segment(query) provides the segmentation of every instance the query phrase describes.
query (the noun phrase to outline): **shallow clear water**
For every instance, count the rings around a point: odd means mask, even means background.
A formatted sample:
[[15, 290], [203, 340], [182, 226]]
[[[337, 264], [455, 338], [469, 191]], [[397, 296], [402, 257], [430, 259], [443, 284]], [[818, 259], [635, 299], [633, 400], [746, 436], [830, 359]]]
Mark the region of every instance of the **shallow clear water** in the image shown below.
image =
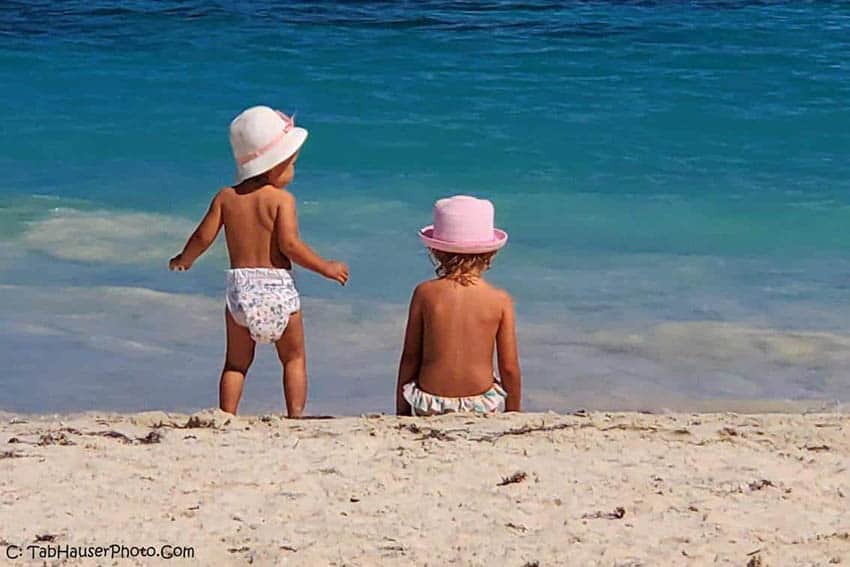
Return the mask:
[[[850, 399], [850, 231], [850, 6], [839, 2], [585, 2], [566, 5], [547, 2], [302, 3], [138, 2], [5, 2], [0, 12], [0, 221], [0, 282], [6, 298], [0, 317], [0, 354], [9, 369], [0, 379], [0, 410], [188, 408], [214, 405], [221, 352], [224, 251], [219, 247], [187, 274], [168, 274], [164, 263], [181, 245], [216, 189], [233, 179], [226, 130], [230, 119], [246, 106], [262, 103], [297, 113], [297, 122], [311, 130], [292, 189], [299, 198], [303, 236], [321, 252], [350, 262], [353, 282], [344, 291], [308, 273], [299, 277], [306, 302], [313, 410], [348, 413], [389, 409], [407, 299], [414, 284], [432, 273], [415, 235], [437, 197], [467, 192], [494, 200], [499, 224], [511, 233], [510, 245], [498, 256], [491, 278], [514, 293], [521, 319], [521, 348], [530, 408], [607, 407], [684, 407], [707, 399]], [[248, 385], [246, 411], [280, 407], [276, 361], [266, 348]]]

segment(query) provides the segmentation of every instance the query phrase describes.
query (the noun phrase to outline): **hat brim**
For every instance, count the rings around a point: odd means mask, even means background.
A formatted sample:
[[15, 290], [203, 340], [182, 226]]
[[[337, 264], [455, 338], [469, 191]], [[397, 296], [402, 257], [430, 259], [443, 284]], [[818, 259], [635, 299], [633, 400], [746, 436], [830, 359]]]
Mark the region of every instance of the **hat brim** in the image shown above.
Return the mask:
[[465, 242], [447, 241], [439, 239], [433, 237], [434, 229], [433, 224], [422, 228], [419, 232], [420, 238], [425, 246], [436, 250], [453, 253], [473, 254], [491, 252], [501, 249], [508, 242], [508, 234], [504, 231], [500, 229], [494, 229], [493, 234], [493, 239], [488, 241]]
[[301, 147], [308, 137], [308, 131], [303, 128], [296, 127], [291, 130], [276, 144], [267, 151], [254, 159], [243, 164], [237, 165], [236, 182], [240, 183], [252, 177], [264, 173], [293, 156]]

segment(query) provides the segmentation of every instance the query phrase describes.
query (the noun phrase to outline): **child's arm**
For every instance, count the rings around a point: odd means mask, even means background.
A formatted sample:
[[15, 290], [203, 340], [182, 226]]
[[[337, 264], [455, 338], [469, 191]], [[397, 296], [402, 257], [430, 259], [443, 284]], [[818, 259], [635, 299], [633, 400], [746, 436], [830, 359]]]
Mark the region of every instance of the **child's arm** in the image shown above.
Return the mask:
[[521, 411], [521, 393], [522, 381], [518, 353], [513, 302], [508, 295], [503, 305], [501, 322], [496, 336], [498, 364], [502, 385], [508, 394], [506, 402], [506, 411]]
[[280, 250], [292, 261], [307, 269], [345, 285], [349, 277], [348, 266], [342, 262], [325, 260], [302, 241], [299, 235], [295, 198], [289, 192], [282, 192], [282, 200], [277, 214], [278, 243]]
[[399, 366], [396, 396], [396, 415], [411, 415], [411, 407], [403, 395], [403, 388], [405, 384], [415, 380], [418, 376], [421, 364], [423, 325], [423, 317], [418, 288], [414, 292], [410, 306], [403, 350]]
[[194, 232], [189, 238], [182, 252], [170, 260], [169, 267], [172, 270], [182, 271], [190, 269], [198, 257], [204, 253], [215, 240], [222, 225], [220, 192], [214, 197], [206, 214]]

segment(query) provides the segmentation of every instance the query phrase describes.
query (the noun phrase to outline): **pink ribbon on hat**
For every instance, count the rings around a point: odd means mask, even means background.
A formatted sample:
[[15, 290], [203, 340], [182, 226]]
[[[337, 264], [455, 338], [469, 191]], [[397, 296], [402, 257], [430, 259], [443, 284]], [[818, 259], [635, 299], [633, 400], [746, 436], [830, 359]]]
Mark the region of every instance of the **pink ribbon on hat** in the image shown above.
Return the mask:
[[242, 165], [259, 157], [267, 152], [282, 140], [285, 136], [290, 131], [295, 127], [295, 122], [294, 115], [291, 117], [278, 110], [274, 111], [282, 118], [285, 123], [283, 131], [270, 142], [264, 146], [252, 152], [241, 156], [236, 159], [237, 165]]

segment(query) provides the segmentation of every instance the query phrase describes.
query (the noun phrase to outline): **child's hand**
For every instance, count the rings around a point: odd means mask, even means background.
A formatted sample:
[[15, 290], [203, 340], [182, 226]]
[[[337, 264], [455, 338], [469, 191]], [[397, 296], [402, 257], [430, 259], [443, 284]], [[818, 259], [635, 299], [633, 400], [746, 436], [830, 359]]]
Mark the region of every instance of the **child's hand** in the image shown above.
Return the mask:
[[182, 255], [183, 254], [179, 254], [171, 259], [169, 263], [169, 269], [173, 271], [185, 271], [191, 268], [192, 264], [183, 260]]
[[346, 263], [337, 261], [328, 261], [323, 274], [326, 278], [334, 280], [344, 286], [347, 282], [349, 278], [349, 270]]

